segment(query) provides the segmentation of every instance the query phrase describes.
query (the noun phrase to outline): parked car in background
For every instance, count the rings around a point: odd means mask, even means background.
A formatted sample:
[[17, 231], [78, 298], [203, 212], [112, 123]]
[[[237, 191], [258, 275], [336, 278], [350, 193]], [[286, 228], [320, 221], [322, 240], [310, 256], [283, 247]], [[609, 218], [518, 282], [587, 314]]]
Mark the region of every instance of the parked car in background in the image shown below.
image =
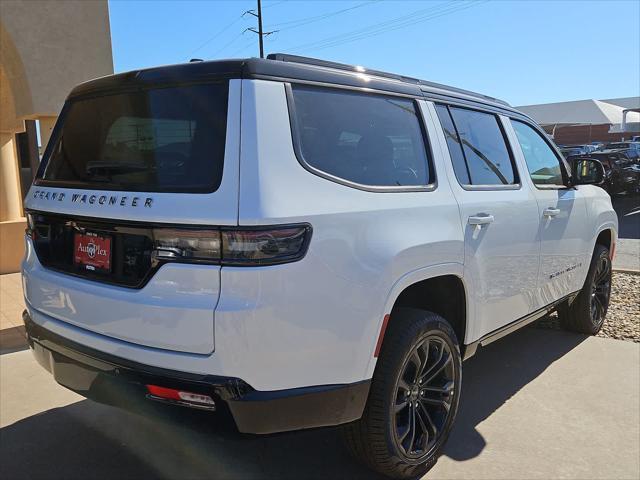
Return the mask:
[[633, 136], [630, 140], [630, 141], [635, 142], [640, 142], [640, 136]]
[[629, 150], [628, 155], [632, 158], [636, 159], [640, 158], [640, 142], [613, 142], [605, 145], [605, 148], [609, 150]]
[[565, 158], [583, 156], [585, 156], [594, 151], [590, 146], [584, 145], [565, 145], [560, 148], [561, 152]]
[[[602, 186], [610, 195], [621, 193], [637, 193], [640, 183], [640, 172], [637, 168], [637, 158], [632, 158], [630, 149], [608, 149], [601, 151], [592, 153], [587, 157], [599, 160], [602, 164], [605, 170], [605, 180]], [[571, 157], [569, 162], [579, 157]]]

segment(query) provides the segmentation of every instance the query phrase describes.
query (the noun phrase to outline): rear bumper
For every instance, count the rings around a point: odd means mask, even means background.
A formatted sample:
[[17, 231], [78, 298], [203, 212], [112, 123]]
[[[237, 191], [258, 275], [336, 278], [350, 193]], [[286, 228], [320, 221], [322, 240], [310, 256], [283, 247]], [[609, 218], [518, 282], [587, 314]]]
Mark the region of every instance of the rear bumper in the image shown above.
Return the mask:
[[163, 369], [138, 363], [98, 351], [64, 338], [34, 323], [26, 310], [23, 315], [29, 345], [37, 361], [52, 374], [58, 383], [88, 398], [104, 403], [130, 409], [148, 401], [146, 385], [151, 384], [212, 396], [217, 404], [224, 403], [230, 411], [239, 430], [244, 433], [265, 434], [348, 423], [361, 417], [368, 396], [370, 380], [351, 384], [327, 385], [272, 391], [257, 391], [241, 379], [229, 377], [196, 374]]

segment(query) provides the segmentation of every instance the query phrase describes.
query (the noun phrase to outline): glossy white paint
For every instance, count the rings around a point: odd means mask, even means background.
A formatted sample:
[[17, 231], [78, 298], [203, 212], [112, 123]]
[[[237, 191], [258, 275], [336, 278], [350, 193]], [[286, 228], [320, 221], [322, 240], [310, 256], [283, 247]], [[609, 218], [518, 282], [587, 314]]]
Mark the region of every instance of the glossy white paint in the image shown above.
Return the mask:
[[[67, 203], [30, 197], [27, 207], [68, 214], [130, 220], [217, 225], [263, 225], [308, 222], [314, 229], [308, 254], [297, 263], [255, 268], [164, 265], [144, 288], [138, 291], [99, 284], [43, 269], [30, 247], [24, 263], [25, 295], [34, 321], [69, 339], [136, 362], [174, 370], [238, 377], [260, 390], [275, 390], [325, 384], [351, 383], [372, 377], [375, 366], [373, 354], [383, 318], [405, 288], [424, 279], [451, 274], [462, 279], [467, 295], [467, 343], [538, 308], [580, 283], [580, 271], [571, 277], [571, 283], [543, 283], [544, 273], [582, 258], [587, 265], [599, 230], [618, 227], [610, 202], [598, 187], [583, 187], [569, 192], [539, 195], [530, 183], [520, 150], [512, 144], [523, 185], [517, 190], [472, 191], [463, 189], [455, 178], [443, 134], [431, 102], [419, 101], [430, 142], [437, 179], [436, 190], [395, 193], [367, 192], [329, 181], [305, 170], [294, 155], [284, 83], [259, 80], [231, 81], [226, 154], [222, 189], [211, 195], [154, 194], [154, 208], [107, 207]], [[540, 208], [558, 207], [561, 220], [545, 227], [540, 219]], [[480, 214], [492, 214], [491, 224], [484, 218], [468, 221]], [[213, 347], [215, 309], [215, 352]]]
[[140, 345], [178, 351], [205, 354], [211, 353], [214, 348], [214, 311], [219, 295], [219, 267], [178, 264], [163, 265], [144, 288], [138, 290], [88, 281], [46, 269], [39, 262], [30, 239], [28, 239], [25, 259], [22, 264], [24, 293], [27, 303], [33, 308], [51, 317], [99, 334]]
[[[471, 342], [492, 331], [527, 314], [538, 307], [532, 302], [537, 284], [539, 253], [537, 203], [530, 189], [523, 186], [515, 189], [472, 189], [461, 187], [455, 175], [443, 131], [439, 129], [436, 135], [438, 154], [442, 157], [448, 179], [461, 210], [464, 224], [465, 251], [464, 264], [464, 277], [470, 297], [468, 314], [466, 342]], [[429, 102], [428, 109], [435, 122], [438, 118], [433, 104]]]
[[[371, 377], [370, 363], [384, 313], [389, 313], [387, 299], [392, 286], [407, 273], [430, 265], [451, 264], [450, 274], [460, 273], [453, 265], [463, 263], [463, 241], [458, 209], [446, 178], [438, 179], [438, 189], [430, 192], [376, 193], [359, 190], [326, 180], [307, 171], [298, 162], [293, 149], [284, 87], [281, 83], [265, 81], [244, 81], [243, 86], [242, 145], [239, 220], [241, 225], [307, 222], [313, 226], [313, 236], [308, 255], [303, 260], [294, 264], [259, 269], [223, 268], [221, 276], [221, 300], [216, 311], [216, 355], [228, 347], [236, 362], [246, 363], [242, 370], [250, 370], [258, 364], [271, 385], [294, 381], [300, 386], [327, 383], [342, 383]], [[443, 169], [442, 158], [436, 158], [438, 175]], [[427, 118], [426, 127], [432, 133], [436, 126]]]
[[[594, 186], [582, 186], [575, 188], [539, 188], [533, 182], [528, 172], [525, 158], [512, 125], [508, 119], [504, 119], [503, 125], [511, 143], [521, 171], [523, 180], [534, 195], [538, 205], [540, 249], [540, 264], [537, 289], [534, 301], [536, 305], [543, 306], [581, 289], [586, 278], [597, 234], [602, 230], [602, 219], [595, 223], [589, 212], [606, 211], [608, 220], [616, 219], [608, 226], [617, 233], [617, 220], [608, 195], [604, 190]], [[596, 202], [605, 200], [601, 206]]]
[[596, 240], [599, 234], [606, 230], [613, 232], [614, 236], [613, 240], [614, 244], [617, 239], [618, 225], [618, 220], [616, 212], [613, 208], [610, 196], [602, 189], [596, 186], [590, 185], [585, 185], [577, 187], [585, 199], [587, 206], [588, 216], [587, 220], [590, 225], [595, 228], [595, 234], [591, 235], [590, 250], [592, 252]]

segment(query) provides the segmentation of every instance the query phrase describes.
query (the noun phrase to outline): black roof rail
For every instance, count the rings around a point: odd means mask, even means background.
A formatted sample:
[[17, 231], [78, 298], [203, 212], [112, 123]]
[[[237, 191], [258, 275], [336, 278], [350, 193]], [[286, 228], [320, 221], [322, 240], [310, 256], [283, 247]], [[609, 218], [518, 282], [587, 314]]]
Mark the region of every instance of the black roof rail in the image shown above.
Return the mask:
[[313, 65], [347, 71], [354, 72], [365, 72], [370, 75], [375, 75], [381, 77], [395, 79], [397, 80], [415, 84], [420, 84], [421, 80], [414, 78], [376, 70], [366, 69], [364, 67], [345, 64], [308, 57], [294, 55], [281, 53], [268, 54], [267, 59], [280, 61]]
[[376, 76], [395, 80], [420, 86], [435, 88], [442, 90], [446, 90], [494, 102], [510, 107], [509, 103], [493, 97], [459, 88], [419, 79], [377, 70], [365, 69], [364, 67], [323, 60], [314, 58], [288, 54], [284, 53], [272, 53], [267, 56], [267, 59], [272, 60], [318, 66], [323, 67], [358, 73], [365, 73]]

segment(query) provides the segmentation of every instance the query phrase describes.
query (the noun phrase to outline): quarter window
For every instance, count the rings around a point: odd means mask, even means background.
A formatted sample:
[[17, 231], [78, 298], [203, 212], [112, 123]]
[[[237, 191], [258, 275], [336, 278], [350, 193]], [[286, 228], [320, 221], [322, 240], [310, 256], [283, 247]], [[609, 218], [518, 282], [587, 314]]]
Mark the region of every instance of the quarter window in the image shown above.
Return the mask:
[[462, 146], [470, 180], [471, 185], [512, 185], [518, 183], [517, 174], [501, 128], [496, 115], [463, 108], [449, 107], [457, 131], [458, 141]]
[[365, 186], [406, 187], [424, 186], [434, 183], [429, 156], [415, 101], [403, 98], [333, 89], [292, 86], [292, 119], [302, 162], [314, 170], [344, 180]]
[[563, 186], [564, 183], [559, 159], [548, 144], [540, 134], [530, 126], [520, 121], [511, 120], [526, 162], [528, 170], [535, 185], [550, 185]]
[[435, 107], [444, 132], [456, 176], [460, 184], [465, 185], [471, 184], [469, 173], [465, 159], [461, 142], [450, 114], [447, 106], [439, 104]]

